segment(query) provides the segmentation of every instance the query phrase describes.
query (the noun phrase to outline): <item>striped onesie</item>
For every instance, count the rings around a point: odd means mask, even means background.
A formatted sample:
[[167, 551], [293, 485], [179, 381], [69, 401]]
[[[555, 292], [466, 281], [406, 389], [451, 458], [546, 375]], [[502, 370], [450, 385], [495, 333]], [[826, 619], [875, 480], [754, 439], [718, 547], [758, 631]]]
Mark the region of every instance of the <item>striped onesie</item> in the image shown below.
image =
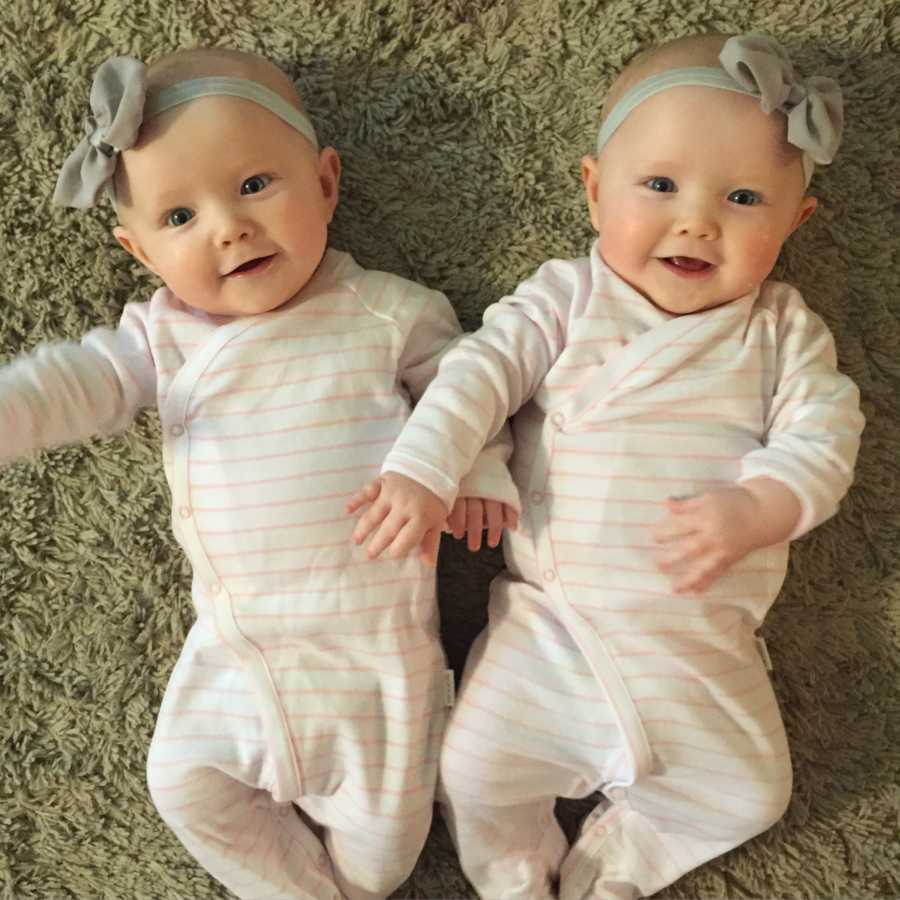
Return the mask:
[[[767, 282], [748, 296], [697, 314], [674, 316], [657, 308], [606, 267], [595, 248], [590, 258], [548, 262], [509, 297], [487, 309], [483, 327], [449, 353], [383, 467], [415, 478], [448, 501], [473, 455], [512, 412], [516, 448], [511, 466], [524, 505], [518, 531], [505, 537], [506, 570], [492, 584], [489, 624], [473, 647], [442, 751], [441, 776], [448, 818], [465, 871], [483, 898], [545, 898], [559, 873], [561, 898], [628, 898], [655, 893], [687, 871], [747, 840], [779, 820], [790, 798], [791, 768], [784, 729], [755, 635], [780, 588], [786, 571], [787, 544], [752, 552], [702, 595], [678, 596], [655, 566], [651, 527], [662, 518], [665, 497], [693, 494], [758, 476], [775, 478], [794, 490], [804, 510], [795, 537], [832, 515], [851, 481], [862, 424], [856, 387], [835, 369], [834, 343], [823, 323], [788, 284]], [[605, 794], [571, 851], [552, 814], [555, 797], [585, 797], [596, 790]], [[450, 434], [458, 456], [440, 455], [429, 436], [433, 431]]]
[[[395, 276], [362, 269], [346, 254], [328, 250], [313, 279], [296, 298], [271, 313], [239, 318], [213, 316], [187, 307], [164, 287], [149, 302], [127, 305], [117, 330], [95, 329], [80, 343], [48, 346], [0, 371], [1, 462], [44, 447], [123, 429], [142, 406], [158, 404], [175, 533], [193, 566], [192, 596], [197, 615], [164, 696], [148, 757], [148, 785], [160, 814], [199, 862], [240, 898], [281, 900], [385, 897], [409, 875], [429, 830], [444, 714], [441, 690], [444, 660], [438, 637], [434, 571], [415, 559], [370, 561], [350, 540], [355, 521], [345, 513], [345, 503], [356, 484], [373, 476], [460, 327], [445, 296]], [[500, 440], [477, 458], [463, 493], [518, 504], [505, 462], [508, 449]]]

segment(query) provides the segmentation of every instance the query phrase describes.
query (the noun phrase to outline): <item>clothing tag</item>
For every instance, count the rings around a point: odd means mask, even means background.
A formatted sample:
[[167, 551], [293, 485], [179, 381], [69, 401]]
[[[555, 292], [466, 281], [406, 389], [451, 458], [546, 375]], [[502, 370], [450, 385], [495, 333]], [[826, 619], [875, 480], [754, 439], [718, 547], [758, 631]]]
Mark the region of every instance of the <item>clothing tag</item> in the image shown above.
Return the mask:
[[767, 671], [773, 671], [773, 664], [767, 648], [765, 640], [760, 636], [755, 636], [755, 640], [758, 652], [766, 667]]
[[453, 670], [448, 669], [444, 671], [444, 706], [451, 709], [455, 703], [455, 676]]

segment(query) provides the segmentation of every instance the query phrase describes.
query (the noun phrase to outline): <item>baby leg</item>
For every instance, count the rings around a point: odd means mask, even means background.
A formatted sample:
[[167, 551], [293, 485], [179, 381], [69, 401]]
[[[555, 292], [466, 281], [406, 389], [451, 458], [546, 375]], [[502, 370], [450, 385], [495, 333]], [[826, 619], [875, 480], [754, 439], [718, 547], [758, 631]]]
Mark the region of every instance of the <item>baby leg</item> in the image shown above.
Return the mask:
[[556, 795], [572, 795], [573, 773], [561, 767], [481, 745], [478, 751], [456, 742], [451, 731], [451, 742], [446, 744], [442, 756], [440, 793], [442, 810], [458, 852], [462, 869], [481, 897], [487, 900], [550, 900], [553, 896], [552, 883], [569, 845], [553, 813]]
[[787, 756], [754, 759], [696, 754], [700, 760], [659, 760], [661, 771], [645, 777], [628, 788], [610, 788], [606, 793], [612, 803], [597, 808], [587, 819], [561, 870], [560, 899], [566, 900], [627, 900], [650, 896], [706, 862], [734, 848], [770, 827], [782, 816], [788, 802], [791, 778]]
[[347, 900], [382, 900], [409, 878], [426, 839], [432, 818], [435, 770], [434, 764], [421, 786], [413, 784], [395, 791], [366, 793], [348, 777], [334, 794], [323, 796], [305, 796], [297, 803], [320, 829], [330, 858], [335, 880]]
[[335, 883], [327, 854], [321, 844], [299, 817], [293, 804], [277, 804], [267, 791], [251, 787], [215, 768], [158, 768], [151, 765], [148, 771], [151, 795], [161, 816], [186, 848], [206, 870], [242, 900], [343, 900]]

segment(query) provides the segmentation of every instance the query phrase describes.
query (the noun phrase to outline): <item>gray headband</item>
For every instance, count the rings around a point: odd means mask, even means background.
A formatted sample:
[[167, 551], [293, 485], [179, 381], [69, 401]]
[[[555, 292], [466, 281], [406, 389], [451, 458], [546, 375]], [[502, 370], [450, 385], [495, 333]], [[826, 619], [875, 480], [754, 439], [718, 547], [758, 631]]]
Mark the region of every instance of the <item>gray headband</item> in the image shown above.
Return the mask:
[[90, 93], [91, 114], [85, 121], [86, 135], [64, 161], [52, 200], [56, 204], [84, 209], [95, 205], [105, 188], [112, 198], [113, 178], [120, 153], [135, 144], [142, 123], [174, 107], [201, 97], [226, 95], [249, 100], [265, 108], [297, 130], [318, 150], [318, 144], [314, 128], [309, 118], [273, 91], [252, 80], [224, 77], [207, 77], [180, 82], [163, 90], [146, 103], [146, 65], [130, 57], [114, 57], [103, 63], [97, 70]]
[[812, 176], [815, 164], [827, 164], [832, 161], [840, 143], [843, 121], [843, 107], [840, 87], [832, 79], [816, 76], [806, 79], [796, 77], [788, 54], [774, 39], [763, 35], [742, 35], [726, 40], [719, 57], [722, 68], [704, 67], [672, 69], [650, 77], [640, 82], [624, 94], [606, 118], [598, 134], [597, 149], [599, 153], [615, 131], [638, 105], [655, 94], [678, 86], [698, 86], [726, 90], [759, 98], [762, 109], [767, 114], [777, 110], [788, 117], [787, 141], [803, 151], [802, 162], [807, 186]]

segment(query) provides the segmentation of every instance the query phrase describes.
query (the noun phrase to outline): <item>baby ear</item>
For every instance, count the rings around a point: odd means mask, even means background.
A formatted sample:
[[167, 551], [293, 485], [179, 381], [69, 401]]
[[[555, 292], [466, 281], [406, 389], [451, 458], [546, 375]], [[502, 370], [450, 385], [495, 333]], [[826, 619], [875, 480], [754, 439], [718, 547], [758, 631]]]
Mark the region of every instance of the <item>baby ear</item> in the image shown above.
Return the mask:
[[806, 196], [800, 204], [791, 229], [791, 233], [797, 229], [811, 217], [817, 208], [818, 202], [816, 198], [811, 196]]
[[598, 213], [599, 205], [599, 164], [597, 159], [589, 155], [585, 155], [581, 161], [581, 175], [585, 190], [590, 219], [595, 231], [599, 231], [599, 217]]
[[326, 147], [319, 154], [319, 179], [324, 199], [332, 215], [338, 203], [341, 169], [341, 162], [337, 151], [332, 147]]
[[120, 225], [113, 227], [113, 234], [122, 247], [131, 255], [151, 271], [157, 273], [149, 258], [126, 227]]

